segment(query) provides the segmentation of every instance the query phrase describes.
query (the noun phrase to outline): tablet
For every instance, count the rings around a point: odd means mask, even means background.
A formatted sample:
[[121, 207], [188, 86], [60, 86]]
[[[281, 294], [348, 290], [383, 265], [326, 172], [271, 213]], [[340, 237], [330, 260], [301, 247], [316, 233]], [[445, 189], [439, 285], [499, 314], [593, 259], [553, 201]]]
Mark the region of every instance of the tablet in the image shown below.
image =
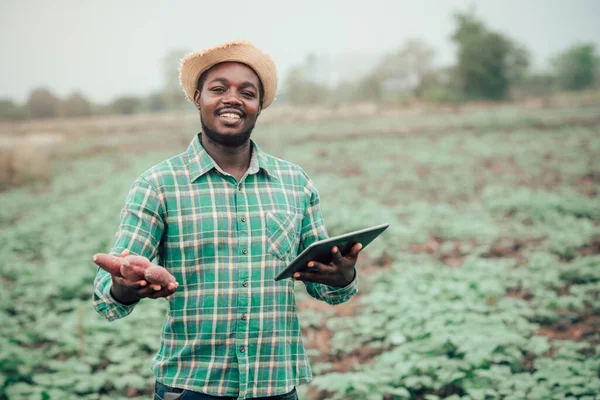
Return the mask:
[[316, 261], [321, 263], [328, 264], [333, 260], [331, 248], [336, 245], [344, 256], [356, 243], [361, 243], [362, 247], [361, 251], [384, 231], [388, 228], [389, 224], [382, 224], [337, 236], [314, 242], [299, 255], [275, 277], [276, 281], [292, 277], [295, 272], [301, 271], [307, 269], [307, 263], [310, 261]]

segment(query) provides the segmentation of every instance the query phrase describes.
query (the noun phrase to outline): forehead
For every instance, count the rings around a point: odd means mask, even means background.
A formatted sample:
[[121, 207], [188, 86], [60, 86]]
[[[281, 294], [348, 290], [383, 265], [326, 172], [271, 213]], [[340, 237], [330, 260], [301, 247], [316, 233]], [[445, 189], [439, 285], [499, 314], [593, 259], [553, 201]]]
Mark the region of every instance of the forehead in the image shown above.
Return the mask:
[[220, 78], [224, 78], [231, 82], [247, 82], [254, 83], [257, 87], [260, 82], [258, 76], [253, 69], [243, 63], [235, 62], [226, 62], [217, 64], [209, 69], [206, 73], [206, 82], [210, 82], [215, 79]]

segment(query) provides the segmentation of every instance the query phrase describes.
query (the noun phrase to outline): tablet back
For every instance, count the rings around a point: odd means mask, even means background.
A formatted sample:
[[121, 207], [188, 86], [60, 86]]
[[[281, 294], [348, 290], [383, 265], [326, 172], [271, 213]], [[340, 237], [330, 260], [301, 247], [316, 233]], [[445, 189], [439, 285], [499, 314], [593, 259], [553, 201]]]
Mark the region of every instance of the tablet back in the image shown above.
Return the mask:
[[361, 243], [363, 249], [384, 231], [390, 224], [383, 224], [353, 232], [315, 242], [306, 249], [283, 270], [277, 276], [275, 280], [290, 278], [295, 272], [307, 269], [306, 264], [310, 261], [315, 261], [326, 264], [332, 262], [332, 257], [331, 248], [336, 245], [343, 255], [347, 254], [356, 243]]

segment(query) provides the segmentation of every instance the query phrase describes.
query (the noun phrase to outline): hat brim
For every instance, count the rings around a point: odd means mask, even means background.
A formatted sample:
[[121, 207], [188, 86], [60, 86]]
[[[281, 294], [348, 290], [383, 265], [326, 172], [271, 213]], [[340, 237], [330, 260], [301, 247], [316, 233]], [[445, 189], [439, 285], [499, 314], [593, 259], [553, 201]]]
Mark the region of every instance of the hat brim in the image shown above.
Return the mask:
[[258, 76], [263, 86], [264, 94], [262, 109], [266, 109], [274, 101], [277, 89], [278, 81], [276, 66], [272, 58], [249, 42], [245, 41], [236, 41], [234, 42], [229, 42], [197, 52], [186, 55], [180, 62], [180, 81], [187, 99], [193, 102], [198, 80], [201, 74], [215, 65], [224, 62], [238, 62], [247, 65], [253, 69]]

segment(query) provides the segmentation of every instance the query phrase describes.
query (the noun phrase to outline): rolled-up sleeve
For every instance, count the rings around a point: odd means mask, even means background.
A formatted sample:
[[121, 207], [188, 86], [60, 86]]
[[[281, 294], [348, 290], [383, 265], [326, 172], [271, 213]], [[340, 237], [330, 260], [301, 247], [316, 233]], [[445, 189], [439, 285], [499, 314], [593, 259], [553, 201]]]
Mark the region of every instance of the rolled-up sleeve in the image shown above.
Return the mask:
[[[316, 241], [328, 238], [320, 206], [320, 198], [317, 190], [309, 179], [307, 188], [310, 198], [302, 223], [300, 242], [298, 254]], [[346, 302], [358, 292], [358, 274], [355, 274], [354, 280], [345, 287], [340, 288], [319, 283], [309, 282], [305, 282], [308, 294], [316, 299], [323, 301], [329, 304], [334, 305]]]
[[[145, 178], [139, 177], [130, 190], [121, 213], [120, 223], [109, 253], [113, 255], [119, 255], [123, 250], [128, 249], [130, 253], [144, 256], [151, 260], [157, 257], [164, 230], [164, 204], [157, 192]], [[110, 274], [99, 267], [94, 281], [93, 304], [96, 311], [109, 321], [125, 317], [132, 312], [136, 304], [124, 305], [115, 300], [111, 293], [112, 283], [112, 278]]]

